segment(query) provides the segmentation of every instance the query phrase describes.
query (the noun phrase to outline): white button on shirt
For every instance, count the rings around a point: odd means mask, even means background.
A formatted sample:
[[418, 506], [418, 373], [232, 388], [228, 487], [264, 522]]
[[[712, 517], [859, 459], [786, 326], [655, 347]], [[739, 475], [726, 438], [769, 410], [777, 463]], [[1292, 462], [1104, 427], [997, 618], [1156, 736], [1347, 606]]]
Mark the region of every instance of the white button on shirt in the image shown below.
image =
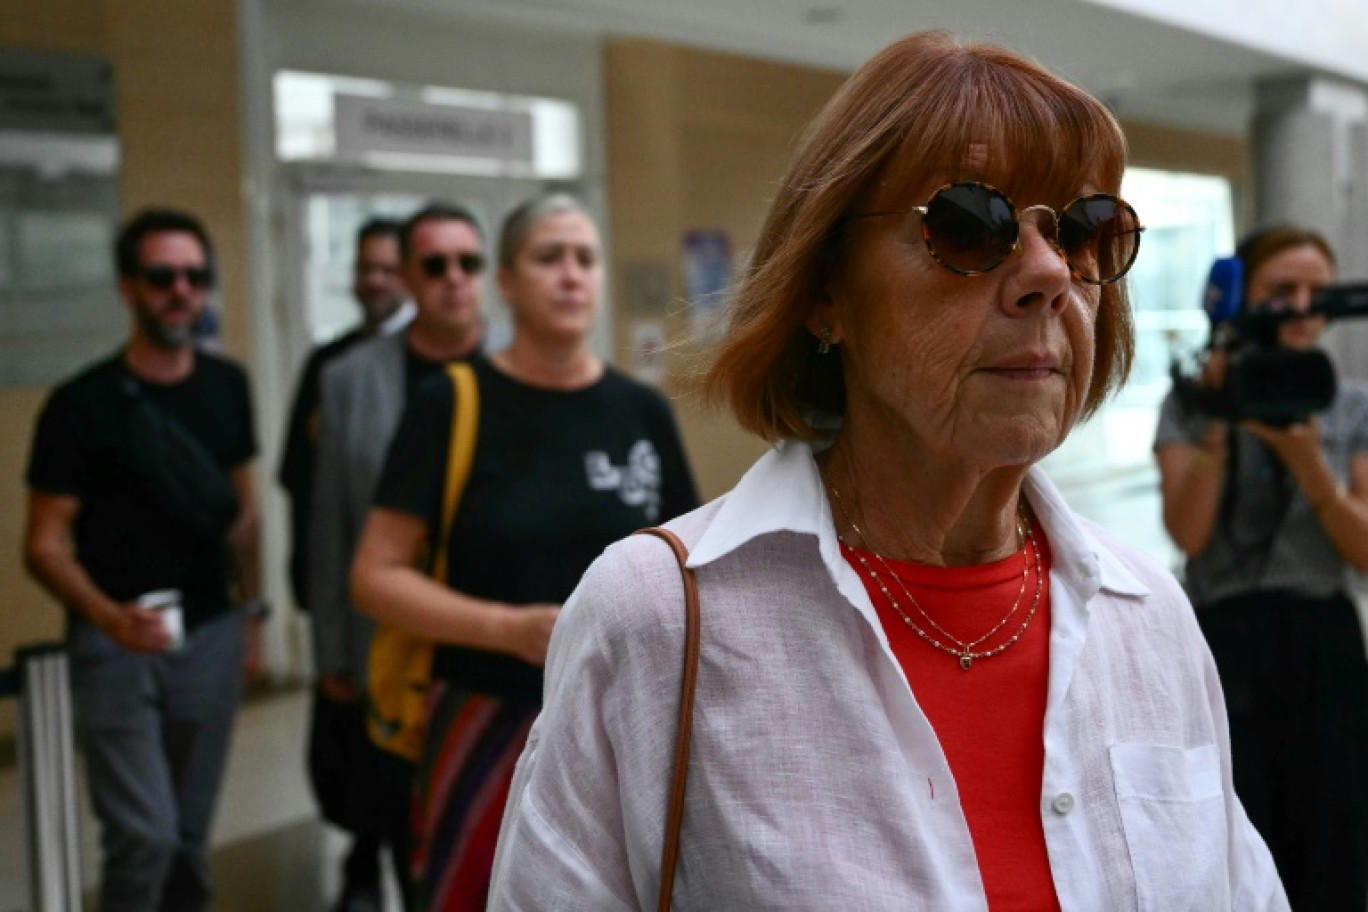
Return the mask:
[[[788, 443], [765, 455], [729, 495], [669, 524], [690, 546], [700, 586], [703, 633], [687, 798], [674, 896], [676, 910], [986, 910], [986, 901], [957, 788], [936, 737], [893, 656], [863, 584], [841, 556], [816, 467], [807, 445]], [[1042, 823], [1058, 898], [1064, 910], [1287, 910], [1287, 902], [1268, 853], [1233, 795], [1224, 709], [1214, 667], [1185, 597], [1168, 573], [1069, 511], [1042, 471], [1032, 470], [1025, 489], [1052, 548], [1050, 669], [1043, 741]], [[683, 598], [678, 569], [663, 542], [639, 535], [611, 547], [587, 574], [559, 617], [548, 658], [544, 708], [517, 769], [500, 839], [490, 903], [491, 910], [654, 909], [683, 650]]]

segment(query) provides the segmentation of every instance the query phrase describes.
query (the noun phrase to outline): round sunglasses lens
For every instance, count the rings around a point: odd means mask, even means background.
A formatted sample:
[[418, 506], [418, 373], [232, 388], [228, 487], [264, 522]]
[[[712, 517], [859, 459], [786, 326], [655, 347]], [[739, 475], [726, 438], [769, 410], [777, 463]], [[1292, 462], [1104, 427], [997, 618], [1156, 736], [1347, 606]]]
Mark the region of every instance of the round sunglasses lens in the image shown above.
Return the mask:
[[1071, 267], [1081, 278], [1094, 283], [1111, 282], [1123, 276], [1133, 263], [1138, 251], [1140, 233], [1139, 220], [1133, 209], [1122, 200], [1105, 194], [1098, 194], [1077, 199], [1066, 208], [1059, 220], [1059, 242]]
[[1005, 259], [1016, 243], [1018, 226], [1011, 203], [999, 192], [980, 184], [958, 183], [939, 190], [929, 203], [923, 223], [926, 238], [934, 254], [942, 264], [956, 271], [973, 274], [991, 270]]

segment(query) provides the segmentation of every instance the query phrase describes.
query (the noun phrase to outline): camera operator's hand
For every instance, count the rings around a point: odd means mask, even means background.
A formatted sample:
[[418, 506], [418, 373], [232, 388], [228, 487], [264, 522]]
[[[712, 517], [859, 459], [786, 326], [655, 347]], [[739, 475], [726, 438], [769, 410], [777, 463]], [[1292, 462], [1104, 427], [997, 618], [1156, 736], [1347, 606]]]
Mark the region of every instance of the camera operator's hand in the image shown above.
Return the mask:
[[1252, 434], [1272, 448], [1298, 484], [1335, 549], [1350, 565], [1361, 572], [1368, 572], [1368, 498], [1359, 492], [1368, 491], [1368, 452], [1361, 451], [1352, 456], [1348, 484], [1342, 483], [1334, 474], [1320, 449], [1321, 435], [1319, 420], [1313, 418], [1305, 423], [1278, 428], [1251, 421], [1241, 424]]
[[1209, 352], [1202, 367], [1199, 382], [1201, 386], [1213, 389], [1221, 389], [1224, 385], [1228, 367], [1229, 354], [1225, 349], [1215, 348]]
[[1319, 496], [1327, 493], [1321, 489], [1328, 487], [1332, 493], [1336, 482], [1322, 455], [1320, 426], [1318, 418], [1312, 417], [1308, 421], [1283, 427], [1276, 427], [1252, 420], [1241, 422], [1242, 426], [1269, 447], [1297, 481], [1312, 502], [1318, 502]]

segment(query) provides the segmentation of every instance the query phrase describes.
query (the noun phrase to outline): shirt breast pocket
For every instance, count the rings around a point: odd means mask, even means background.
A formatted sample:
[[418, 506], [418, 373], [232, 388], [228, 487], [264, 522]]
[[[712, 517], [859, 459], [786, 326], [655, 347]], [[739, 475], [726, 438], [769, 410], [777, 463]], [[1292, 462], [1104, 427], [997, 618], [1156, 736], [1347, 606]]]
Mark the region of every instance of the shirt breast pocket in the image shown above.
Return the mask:
[[1136, 883], [1140, 912], [1208, 912], [1230, 908], [1226, 813], [1218, 749], [1213, 745], [1191, 748], [1131, 743], [1111, 746], [1110, 759], [1122, 823]]

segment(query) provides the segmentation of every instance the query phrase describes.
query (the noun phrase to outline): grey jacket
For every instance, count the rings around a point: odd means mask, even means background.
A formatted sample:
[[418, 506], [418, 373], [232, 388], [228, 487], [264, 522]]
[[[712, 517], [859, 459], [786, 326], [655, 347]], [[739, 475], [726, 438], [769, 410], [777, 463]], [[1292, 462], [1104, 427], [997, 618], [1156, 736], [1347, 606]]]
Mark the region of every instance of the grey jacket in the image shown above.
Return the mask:
[[310, 528], [309, 591], [313, 594], [312, 631], [317, 674], [349, 674], [358, 686], [364, 686], [366, 659], [375, 622], [355, 609], [350, 600], [348, 579], [352, 560], [389, 448], [405, 407], [405, 333], [398, 333], [361, 343], [326, 366], [321, 376], [320, 426]]

